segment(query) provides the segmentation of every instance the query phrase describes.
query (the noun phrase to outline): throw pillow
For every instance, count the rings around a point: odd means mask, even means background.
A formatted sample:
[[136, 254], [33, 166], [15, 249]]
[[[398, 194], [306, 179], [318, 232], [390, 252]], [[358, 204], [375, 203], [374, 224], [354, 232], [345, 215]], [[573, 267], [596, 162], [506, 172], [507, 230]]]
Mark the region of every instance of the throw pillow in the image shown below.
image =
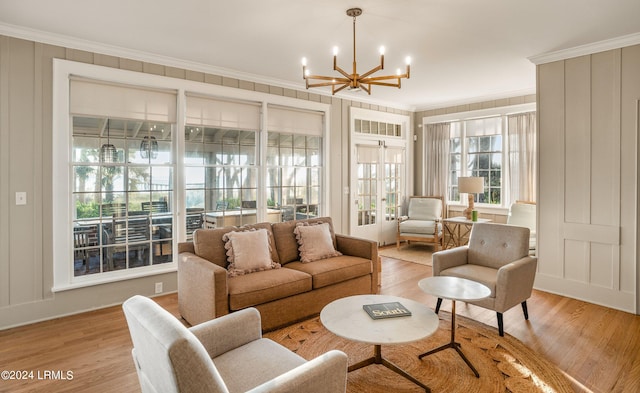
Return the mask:
[[234, 231], [226, 233], [223, 237], [229, 266], [227, 268], [229, 277], [247, 274], [254, 272], [278, 268], [280, 268], [280, 264], [274, 262], [271, 258], [271, 247], [266, 229], [253, 230], [246, 231]]
[[305, 223], [299, 223], [294, 230], [299, 247], [300, 261], [306, 263], [328, 258], [343, 255], [339, 251], [335, 250], [331, 236], [329, 224], [325, 223], [314, 225], [309, 225]]

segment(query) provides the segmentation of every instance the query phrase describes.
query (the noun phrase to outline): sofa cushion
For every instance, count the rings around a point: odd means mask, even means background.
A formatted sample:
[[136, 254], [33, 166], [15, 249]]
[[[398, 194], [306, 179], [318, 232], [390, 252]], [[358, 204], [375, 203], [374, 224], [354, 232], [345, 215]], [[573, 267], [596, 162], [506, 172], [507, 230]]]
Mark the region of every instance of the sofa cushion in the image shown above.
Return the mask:
[[223, 239], [227, 253], [228, 267], [229, 277], [271, 269], [280, 268], [280, 264], [274, 262], [271, 258], [271, 246], [269, 237], [265, 228], [246, 231], [232, 231], [223, 235]]
[[262, 271], [246, 275], [227, 278], [230, 311], [234, 311], [309, 291], [312, 289], [312, 277], [308, 274], [301, 271], [290, 269], [282, 268]]
[[332, 222], [330, 217], [321, 217], [321, 218], [275, 223], [272, 226], [273, 233], [275, 241], [275, 248], [279, 257], [278, 262], [283, 265], [290, 262], [299, 261], [298, 243], [294, 231], [296, 224], [301, 222], [314, 223], [328, 223], [330, 227], [330, 232], [335, 249], [336, 247], [335, 234], [333, 230]]
[[[270, 223], [257, 223], [259, 224], [247, 225], [240, 227], [232, 227], [234, 226], [212, 229], [197, 229], [193, 235], [194, 250], [196, 255], [216, 264], [226, 269], [228, 264], [225, 246], [225, 242], [222, 239], [223, 235], [232, 231], [249, 230], [253, 228], [258, 229], [265, 228], [274, 245], [273, 234]], [[281, 263], [275, 247], [271, 251], [271, 258], [274, 263]]]
[[342, 255], [343, 254], [335, 250], [335, 246], [332, 239], [328, 223], [314, 224], [310, 225], [307, 223], [298, 223], [294, 230], [299, 247], [300, 261], [306, 263]]
[[312, 263], [292, 262], [286, 265], [286, 269], [281, 270], [292, 269], [307, 273], [313, 277], [313, 289], [319, 288], [345, 281], [358, 277], [367, 275], [372, 273], [372, 265], [371, 260], [363, 258], [343, 255], [331, 258], [325, 259]]
[[478, 282], [485, 285], [491, 290], [491, 295], [488, 297], [495, 297], [498, 270], [493, 268], [483, 266], [467, 264], [464, 264], [441, 271], [440, 276], [450, 276], [467, 279]]

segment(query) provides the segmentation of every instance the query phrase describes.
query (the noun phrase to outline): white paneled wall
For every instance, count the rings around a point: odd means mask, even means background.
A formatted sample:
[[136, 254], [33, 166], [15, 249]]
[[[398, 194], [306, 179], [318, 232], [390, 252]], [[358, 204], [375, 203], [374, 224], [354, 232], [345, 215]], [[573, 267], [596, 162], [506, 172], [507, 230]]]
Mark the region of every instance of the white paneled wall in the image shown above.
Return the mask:
[[637, 203], [638, 151], [637, 133], [638, 101], [640, 97], [640, 45], [538, 65], [539, 182], [538, 271], [536, 282], [537, 288], [636, 313], [638, 301], [637, 284], [637, 237], [638, 215]]

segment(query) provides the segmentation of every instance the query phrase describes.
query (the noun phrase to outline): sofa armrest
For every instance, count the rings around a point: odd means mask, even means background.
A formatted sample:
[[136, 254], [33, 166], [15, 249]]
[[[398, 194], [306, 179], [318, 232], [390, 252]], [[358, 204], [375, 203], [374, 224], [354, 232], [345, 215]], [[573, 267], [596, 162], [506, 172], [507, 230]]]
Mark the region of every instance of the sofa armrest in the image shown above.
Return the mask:
[[346, 354], [337, 350], [332, 350], [315, 358], [249, 391], [251, 393], [296, 393], [300, 392], [315, 393], [333, 393], [346, 391], [347, 374], [348, 360]]
[[346, 255], [359, 257], [369, 259], [377, 258], [377, 243], [371, 240], [359, 238], [351, 236], [336, 234], [337, 250]]
[[262, 337], [260, 313], [254, 308], [246, 308], [224, 316], [194, 326], [189, 329], [199, 340], [203, 345], [211, 358], [217, 357], [224, 353], [247, 344]]
[[178, 262], [178, 293], [179, 311], [183, 318], [192, 325], [195, 325], [222, 315], [228, 314], [227, 270], [207, 260], [189, 252], [179, 253]]
[[468, 246], [462, 246], [433, 253], [432, 258], [432, 272], [433, 276], [439, 276], [443, 270], [462, 265], [467, 264]]
[[495, 311], [499, 312], [503, 312], [520, 303], [528, 299], [531, 295], [537, 267], [537, 257], [527, 256], [503, 266], [497, 271]]
[[378, 273], [380, 270], [380, 262], [378, 256], [378, 246], [376, 242], [366, 239], [359, 238], [351, 236], [336, 234], [337, 250], [346, 255], [358, 257], [371, 260], [372, 264], [372, 282], [371, 293], [376, 294], [378, 291], [378, 284], [379, 278]]

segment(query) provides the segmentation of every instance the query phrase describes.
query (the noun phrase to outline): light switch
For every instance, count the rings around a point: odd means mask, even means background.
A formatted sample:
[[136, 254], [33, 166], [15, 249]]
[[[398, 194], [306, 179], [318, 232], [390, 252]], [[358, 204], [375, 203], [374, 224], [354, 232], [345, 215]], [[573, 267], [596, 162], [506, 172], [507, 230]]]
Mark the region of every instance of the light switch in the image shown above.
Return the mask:
[[25, 192], [16, 192], [15, 197], [16, 201], [16, 205], [26, 205], [27, 203], [27, 193]]

